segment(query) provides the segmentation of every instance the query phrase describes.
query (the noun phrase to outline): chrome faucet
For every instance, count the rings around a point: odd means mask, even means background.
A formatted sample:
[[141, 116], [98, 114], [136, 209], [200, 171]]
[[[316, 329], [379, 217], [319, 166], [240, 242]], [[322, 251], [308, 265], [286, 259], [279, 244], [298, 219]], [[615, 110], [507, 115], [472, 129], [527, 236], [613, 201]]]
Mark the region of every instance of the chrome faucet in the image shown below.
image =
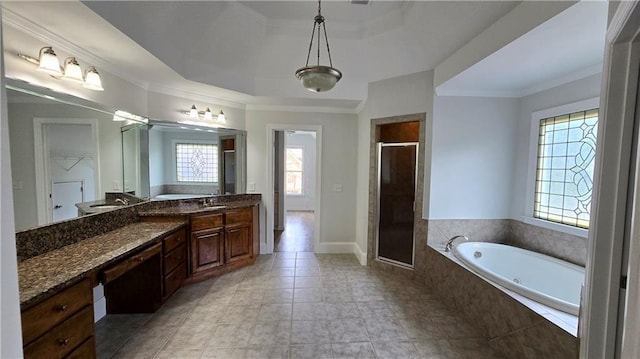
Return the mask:
[[450, 252], [450, 251], [452, 248], [453, 243], [455, 239], [460, 238], [464, 238], [465, 241], [469, 241], [469, 238], [465, 235], [456, 235], [452, 237], [451, 237], [446, 244], [445, 248], [445, 252]]
[[129, 200], [127, 199], [116, 198], [114, 202], [117, 203], [119, 203], [123, 205], [127, 205], [129, 204]]

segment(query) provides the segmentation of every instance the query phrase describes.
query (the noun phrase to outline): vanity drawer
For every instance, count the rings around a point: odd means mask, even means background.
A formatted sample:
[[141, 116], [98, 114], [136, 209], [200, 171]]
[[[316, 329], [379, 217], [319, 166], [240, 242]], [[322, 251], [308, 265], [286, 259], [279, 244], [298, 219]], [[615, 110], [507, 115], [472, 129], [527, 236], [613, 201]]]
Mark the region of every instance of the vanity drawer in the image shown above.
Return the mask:
[[164, 238], [164, 253], [166, 254], [170, 252], [175, 248], [181, 244], [185, 243], [186, 241], [186, 237], [185, 230], [183, 229], [168, 235], [168, 236]]
[[182, 265], [165, 277], [164, 282], [164, 296], [167, 297], [177, 290], [181, 286], [182, 282], [186, 279], [186, 265]]
[[252, 223], [252, 208], [241, 208], [243, 209], [231, 210], [225, 213], [225, 225], [231, 225], [241, 223]]
[[81, 346], [76, 349], [64, 359], [79, 359], [96, 358], [95, 341], [94, 337], [91, 337], [81, 344]]
[[186, 246], [183, 244], [177, 248], [167, 255], [165, 256], [164, 261], [164, 273], [168, 273], [172, 271], [179, 265], [185, 263], [186, 259]]
[[62, 358], [71, 352], [87, 339], [93, 335], [93, 311], [91, 306], [87, 306], [79, 312], [57, 326], [35, 341], [24, 348], [24, 358]]
[[159, 243], [139, 253], [134, 255], [115, 265], [104, 271], [102, 279], [103, 280], [103, 284], [107, 284], [128, 272], [153, 256], [161, 253], [162, 245], [163, 244]]
[[56, 325], [69, 317], [85, 306], [92, 304], [92, 290], [88, 279], [85, 279], [71, 287], [33, 307], [23, 312], [21, 316], [22, 322], [23, 343], [26, 345]]
[[223, 214], [219, 214], [201, 215], [191, 217], [191, 232], [203, 229], [208, 229], [218, 227], [222, 227], [224, 223], [223, 220]]

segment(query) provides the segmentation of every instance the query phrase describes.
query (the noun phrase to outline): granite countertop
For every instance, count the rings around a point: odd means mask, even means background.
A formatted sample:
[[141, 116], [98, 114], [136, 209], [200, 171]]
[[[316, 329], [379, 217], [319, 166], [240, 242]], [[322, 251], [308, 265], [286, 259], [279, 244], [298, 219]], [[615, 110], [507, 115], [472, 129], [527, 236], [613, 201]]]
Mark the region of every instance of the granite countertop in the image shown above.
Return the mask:
[[107, 233], [93, 237], [23, 261], [18, 263], [18, 270], [20, 301], [22, 309], [55, 294], [60, 290], [74, 283], [91, 271], [103, 268], [137, 249], [142, 249], [147, 245], [166, 234], [185, 226], [185, 221], [169, 221], [167, 222], [136, 222]]
[[251, 199], [246, 200], [242, 200], [227, 202], [216, 203], [212, 205], [205, 206], [199, 202], [182, 202], [169, 206], [150, 209], [140, 210], [138, 211], [138, 215], [142, 217], [161, 216], [177, 216], [212, 213], [222, 213], [228, 210], [241, 208], [252, 207], [258, 204], [260, 200]]
[[[101, 213], [102, 212], [110, 211], [115, 209], [124, 207], [124, 204], [118, 203], [113, 200], [101, 199], [93, 201], [78, 203], [75, 206], [85, 214]], [[109, 207], [111, 206], [118, 206], [116, 207]]]

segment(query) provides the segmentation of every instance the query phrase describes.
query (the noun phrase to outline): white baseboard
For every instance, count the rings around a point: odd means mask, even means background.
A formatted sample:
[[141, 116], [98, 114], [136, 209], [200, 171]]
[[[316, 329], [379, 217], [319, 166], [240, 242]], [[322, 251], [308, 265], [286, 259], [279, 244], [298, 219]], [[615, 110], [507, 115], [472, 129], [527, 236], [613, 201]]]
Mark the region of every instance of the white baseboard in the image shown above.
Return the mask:
[[321, 242], [317, 251], [317, 253], [354, 253], [354, 242]]
[[362, 250], [358, 243], [354, 243], [354, 250], [353, 252], [357, 258], [361, 265], [366, 266], [367, 264], [367, 252]]

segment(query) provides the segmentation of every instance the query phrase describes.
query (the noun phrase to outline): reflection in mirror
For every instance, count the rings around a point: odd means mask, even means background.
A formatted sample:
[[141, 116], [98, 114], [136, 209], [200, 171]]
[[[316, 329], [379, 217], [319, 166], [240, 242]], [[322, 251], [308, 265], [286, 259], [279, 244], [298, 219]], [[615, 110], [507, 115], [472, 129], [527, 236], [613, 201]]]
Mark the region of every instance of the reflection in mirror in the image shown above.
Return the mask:
[[140, 198], [150, 198], [149, 183], [149, 125], [145, 124], [133, 124], [121, 127], [122, 144], [123, 180], [124, 192]]
[[246, 135], [244, 131], [205, 127], [152, 121], [149, 133], [149, 171], [150, 197], [157, 199], [172, 199], [197, 197], [215, 194], [227, 194], [244, 193], [246, 189], [246, 163], [245, 159], [246, 147]]
[[122, 171], [120, 129], [123, 123], [113, 122], [113, 111], [81, 99], [7, 79], [8, 114], [15, 218], [16, 231], [78, 216], [78, 211], [74, 203], [93, 201], [104, 198], [106, 192], [112, 191], [121, 192]]

